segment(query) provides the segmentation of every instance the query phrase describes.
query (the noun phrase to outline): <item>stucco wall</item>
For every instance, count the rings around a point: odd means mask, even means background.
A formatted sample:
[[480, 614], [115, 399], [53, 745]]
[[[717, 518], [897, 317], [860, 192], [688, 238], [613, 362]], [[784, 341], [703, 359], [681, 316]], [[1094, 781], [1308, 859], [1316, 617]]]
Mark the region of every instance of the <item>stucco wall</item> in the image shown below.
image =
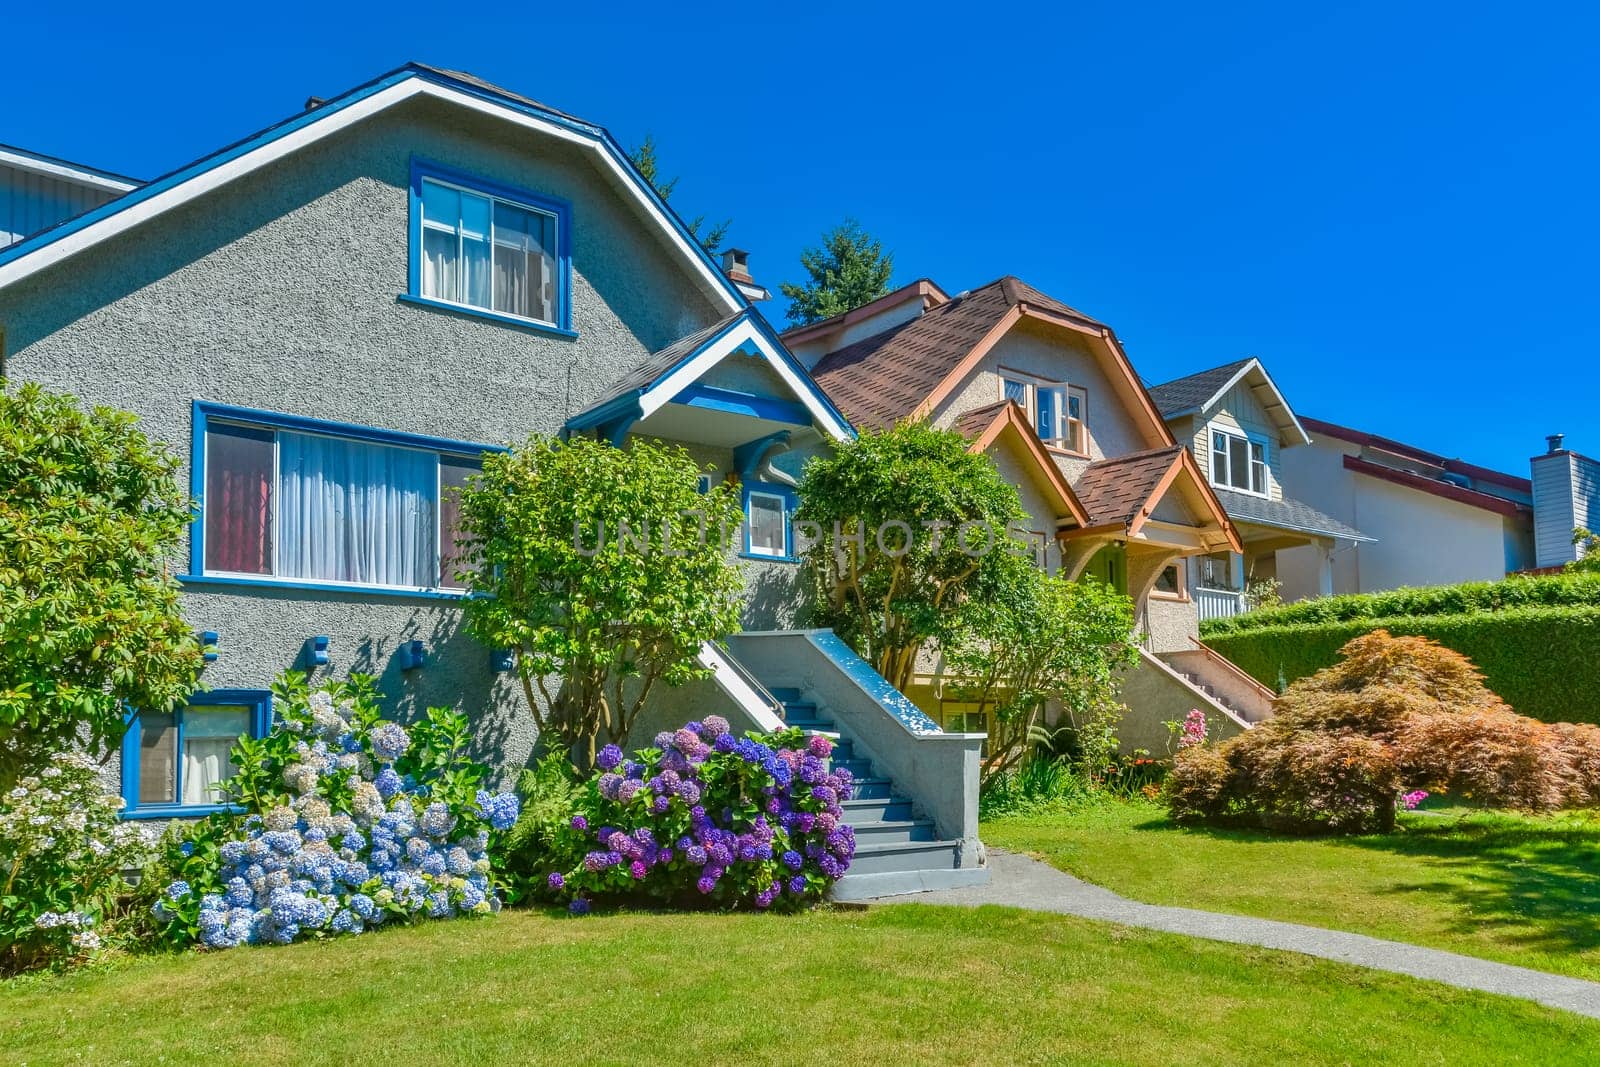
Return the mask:
[[[1144, 618], [1149, 634], [1149, 646], [1152, 652], [1184, 651], [1193, 647], [1192, 639], [1198, 639], [1198, 615], [1194, 603], [1188, 599], [1178, 600], [1152, 594], [1147, 597], [1144, 607]], [[1180, 559], [1178, 566], [1184, 565]]]
[[[413, 103], [295, 155], [0, 293], [11, 375], [133, 411], [147, 432], [189, 459], [193, 398], [493, 444], [552, 431], [655, 349], [721, 317], [654, 235], [577, 150], [430, 103]], [[294, 664], [308, 636], [331, 635], [332, 671], [376, 670], [401, 711], [434, 703], [461, 707], [485, 721], [478, 734], [487, 756], [514, 766], [525, 760], [534, 737], [518, 687], [489, 672], [487, 651], [461, 634], [451, 601], [259, 589], [219, 591], [195, 589], [184, 596], [192, 625], [222, 634], [221, 658], [205, 672], [207, 686], [265, 687], [275, 674]], [[412, 154], [488, 178], [572, 202], [572, 321], [577, 340], [396, 301], [408, 282], [408, 175]], [[392, 662], [395, 644], [412, 635], [425, 638], [429, 665], [401, 679]]]

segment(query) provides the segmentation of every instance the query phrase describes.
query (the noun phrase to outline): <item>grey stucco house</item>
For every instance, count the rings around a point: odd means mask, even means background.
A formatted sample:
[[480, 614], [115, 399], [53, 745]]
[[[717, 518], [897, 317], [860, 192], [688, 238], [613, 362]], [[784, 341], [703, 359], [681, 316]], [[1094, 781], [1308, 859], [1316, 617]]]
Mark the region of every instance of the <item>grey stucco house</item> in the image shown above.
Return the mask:
[[750, 594], [743, 637], [703, 651], [713, 679], [664, 696], [658, 714], [682, 720], [716, 711], [771, 729], [787, 714], [839, 732], [863, 782], [850, 817], [866, 829], [852, 877], [860, 893], [981, 876], [976, 828], [977, 736], [943, 733], [827, 635], [787, 630], [796, 601], [790, 520], [803, 460], [855, 431], [750, 305], [748, 275], [718, 269], [603, 128], [460, 73], [409, 64], [0, 251], [0, 374], [126, 409], [187, 460], [198, 508], [181, 574], [186, 612], [198, 635], [215, 635], [216, 656], [190, 706], [168, 715], [136, 714], [117, 769], [131, 817], [163, 818], [211, 811], [232, 738], [270, 723], [270, 680], [285, 669], [374, 673], [400, 716], [432, 704], [459, 707], [475, 717], [483, 755], [509, 770], [522, 766], [536, 743], [522, 691], [500, 656], [465, 635], [448, 569], [456, 487], [485, 452], [536, 433], [592, 433], [622, 446], [638, 435], [683, 443], [716, 479], [742, 485], [747, 527], [740, 549]]

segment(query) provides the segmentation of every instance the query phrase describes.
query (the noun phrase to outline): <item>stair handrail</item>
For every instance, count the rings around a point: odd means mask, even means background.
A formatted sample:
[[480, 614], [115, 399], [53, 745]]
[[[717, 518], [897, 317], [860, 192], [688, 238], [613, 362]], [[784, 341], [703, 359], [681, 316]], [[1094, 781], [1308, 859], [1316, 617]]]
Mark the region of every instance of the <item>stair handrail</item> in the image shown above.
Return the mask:
[[1199, 639], [1191, 635], [1190, 640], [1209, 660], [1217, 663], [1227, 672], [1231, 674], [1269, 701], [1275, 704], [1278, 698], [1278, 694]]

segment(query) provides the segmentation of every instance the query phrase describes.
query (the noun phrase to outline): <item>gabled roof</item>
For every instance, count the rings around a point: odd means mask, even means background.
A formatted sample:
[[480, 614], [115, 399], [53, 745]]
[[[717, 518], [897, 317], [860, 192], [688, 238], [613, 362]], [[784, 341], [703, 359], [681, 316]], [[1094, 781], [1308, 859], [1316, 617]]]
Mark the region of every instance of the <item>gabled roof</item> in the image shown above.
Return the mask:
[[1163, 418], [1169, 420], [1203, 412], [1241, 382], [1247, 384], [1256, 400], [1277, 426], [1281, 443], [1285, 445], [1309, 444], [1311, 438], [1258, 358], [1251, 357], [1150, 387], [1149, 392]]
[[0, 143], [0, 165], [46, 177], [91, 187], [110, 194], [122, 194], [142, 184], [139, 180], [55, 157]]
[[1475, 480], [1486, 482], [1531, 495], [1533, 486], [1529, 479], [1448, 457], [1388, 438], [1307, 416], [1303, 421], [1308, 429], [1320, 435], [1333, 437], [1369, 448], [1440, 468], [1445, 471]]
[[1057, 507], [1057, 517], [1067, 517], [1080, 526], [1088, 524], [1087, 512], [1060, 469], [1047, 452], [1022, 410], [1015, 402], [1010, 399], [967, 412], [955, 421], [955, 429], [972, 440], [968, 450], [974, 453], [984, 452], [1002, 440], [1006, 440], [1029, 457], [1036, 482]]
[[822, 357], [812, 375], [855, 423], [884, 429], [905, 418], [925, 418], [962, 383], [994, 344], [1024, 317], [1089, 336], [1108, 367], [1108, 377], [1125, 382], [1127, 400], [1144, 414], [1149, 437], [1167, 446], [1173, 439], [1109, 327], [1009, 275], [929, 309], [917, 317]]
[[1136, 535], [1149, 519], [1167, 491], [1181, 478], [1194, 498], [1199, 499], [1222, 531], [1229, 546], [1235, 551], [1242, 551], [1237, 531], [1217, 496], [1206, 482], [1187, 446], [1175, 445], [1136, 452], [1090, 464], [1076, 482], [1075, 490], [1088, 515], [1085, 531], [1123, 528], [1129, 536]]
[[922, 278], [851, 310], [816, 322], [790, 328], [779, 334], [786, 344], [796, 344], [828, 336], [890, 308], [914, 299], [920, 299], [926, 308], [948, 303], [950, 296], [930, 279]]
[[600, 171], [659, 229], [717, 307], [729, 313], [748, 307], [748, 301], [706, 253], [681, 220], [641, 176], [617, 141], [603, 128], [467, 74], [411, 63], [326, 101], [86, 212], [0, 251], [0, 288], [11, 284], [340, 131], [406, 101], [421, 97], [443, 101], [473, 112], [493, 115], [518, 127], [575, 144], [593, 154]]
[[612, 424], [625, 426], [646, 417], [672, 401], [723, 360], [737, 351], [764, 358], [804, 407], [807, 414], [834, 440], [844, 440], [855, 435], [849, 422], [806, 373], [754, 309], [747, 308], [659, 350], [566, 424], [567, 431], [584, 430]]

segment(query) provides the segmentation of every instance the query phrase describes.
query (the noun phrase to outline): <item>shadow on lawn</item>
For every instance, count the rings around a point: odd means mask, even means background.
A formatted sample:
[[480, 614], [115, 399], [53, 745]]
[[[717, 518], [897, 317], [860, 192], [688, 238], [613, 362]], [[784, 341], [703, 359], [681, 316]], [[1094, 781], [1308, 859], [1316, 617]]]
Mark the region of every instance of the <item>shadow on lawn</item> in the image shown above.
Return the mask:
[[1384, 852], [1415, 859], [1420, 867], [1439, 871], [1439, 879], [1396, 883], [1386, 890], [1393, 895], [1427, 894], [1450, 899], [1455, 916], [1444, 925], [1453, 932], [1467, 934], [1488, 929], [1500, 940], [1536, 951], [1571, 953], [1600, 949], [1600, 821], [1572, 815], [1529, 817], [1481, 811], [1462, 814], [1419, 813], [1405, 819], [1400, 830], [1387, 835], [1299, 837], [1243, 826], [1182, 827], [1164, 816], [1138, 822], [1135, 830], [1179, 833], [1239, 844], [1320, 841], [1331, 847]]

